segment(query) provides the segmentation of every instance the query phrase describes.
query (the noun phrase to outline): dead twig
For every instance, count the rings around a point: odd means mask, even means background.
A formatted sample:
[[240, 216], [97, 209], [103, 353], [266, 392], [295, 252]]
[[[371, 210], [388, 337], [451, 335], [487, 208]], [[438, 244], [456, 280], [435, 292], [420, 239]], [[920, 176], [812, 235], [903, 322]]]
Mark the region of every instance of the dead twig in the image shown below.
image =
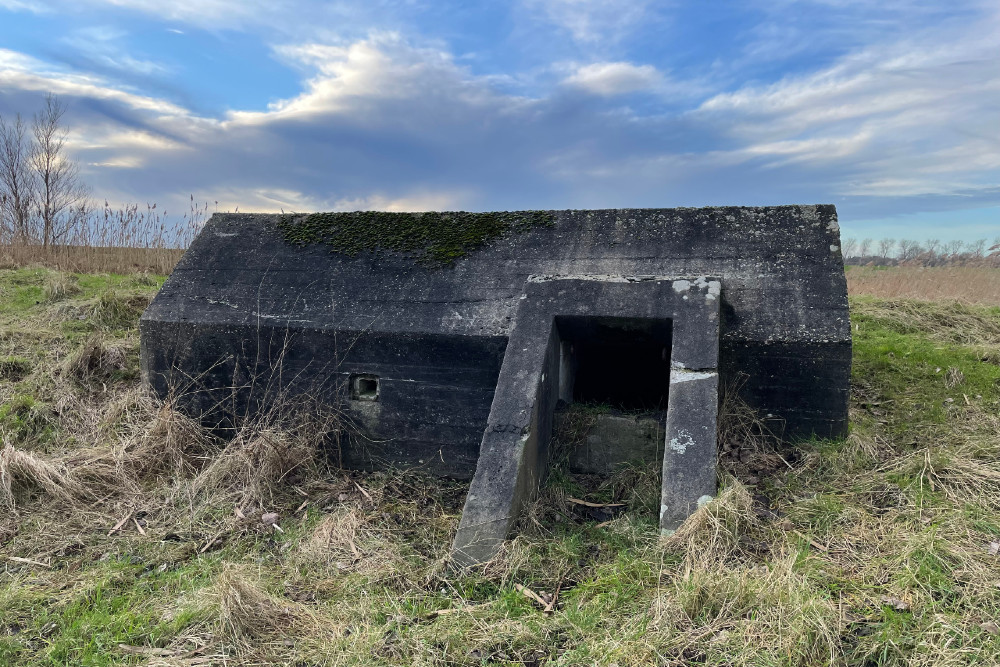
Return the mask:
[[174, 655], [172, 652], [166, 649], [158, 648], [132, 646], [123, 644], [118, 644], [118, 649], [126, 653], [137, 655], [146, 655], [162, 657], [170, 657]]
[[574, 504], [592, 508], [611, 508], [626, 507], [625, 503], [595, 503], [578, 499], [571, 497], [567, 497], [567, 501]]
[[218, 533], [214, 536], [199, 550], [199, 554], [204, 553], [216, 543], [227, 531], [223, 530]]
[[828, 552], [829, 548], [818, 543], [799, 531], [795, 529], [794, 533], [802, 539], [807, 541], [811, 545], [815, 548], [821, 550], [819, 551]]
[[24, 558], [12, 556], [8, 556], [7, 559], [13, 562], [38, 566], [48, 569], [52, 569], [52, 566], [46, 563], [35, 560]]
[[355, 481], [351, 480], [356, 488], [363, 494], [368, 501], [374, 503], [372, 496], [362, 487]]
[[553, 613], [558, 600], [562, 584], [562, 580], [561, 578], [554, 592], [550, 597], [550, 599], [548, 603], [543, 610], [544, 613], [549, 614]]
[[134, 513], [134, 510], [128, 512], [126, 516], [125, 516], [108, 532], [107, 536], [109, 537], [115, 533], [121, 530], [124, 526], [132, 517]]
[[514, 586], [517, 591], [521, 593], [526, 597], [532, 600], [541, 606], [543, 609], [547, 607], [548, 603], [539, 595], [527, 587], [520, 584], [515, 584]]

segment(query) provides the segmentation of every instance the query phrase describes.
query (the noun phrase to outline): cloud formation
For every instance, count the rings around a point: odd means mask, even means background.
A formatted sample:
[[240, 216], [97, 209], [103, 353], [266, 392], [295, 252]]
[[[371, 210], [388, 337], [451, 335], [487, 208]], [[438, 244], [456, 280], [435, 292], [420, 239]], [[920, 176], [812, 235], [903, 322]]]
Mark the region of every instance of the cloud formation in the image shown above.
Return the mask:
[[527, 7], [568, 32], [575, 40], [590, 44], [601, 42], [613, 42], [622, 39], [639, 23], [648, 16], [651, 3], [650, 0], [524, 0]]
[[636, 65], [626, 62], [602, 62], [583, 66], [564, 81], [567, 84], [597, 95], [612, 96], [653, 89], [662, 83], [662, 76], [653, 65]]
[[[633, 58], [557, 61], [525, 71], [496, 72], [474, 54], [454, 53], [445, 42], [388, 30], [369, 31], [365, 36], [272, 43], [273, 57], [302, 74], [300, 90], [259, 109], [234, 108], [219, 114], [197, 113], [186, 105], [123, 83], [112, 66], [102, 73], [82, 72], [12, 50], [0, 50], [0, 113], [32, 109], [45, 92], [55, 92], [71, 105], [71, 146], [96, 192], [126, 200], [155, 201], [174, 209], [184, 207], [190, 193], [225, 210], [409, 209], [650, 206], [835, 202], [848, 217], [999, 204], [1000, 149], [994, 126], [1000, 102], [1000, 57], [995, 48], [999, 12], [981, 11], [973, 21], [928, 25], [892, 40], [858, 45], [805, 68], [744, 83], [723, 67], [678, 68]], [[580, 42], [591, 40], [605, 5], [561, 0], [531, 4]], [[622, 18], [609, 30], [636, 30], [650, 7], [637, 1], [617, 8]], [[107, 54], [124, 69], [141, 70], [143, 60], [126, 52]], [[120, 0], [145, 12], [159, 11], [145, 0]], [[774, 56], [772, 52], [756, 61], [763, 68]], [[222, 2], [207, 9], [224, 12]]]

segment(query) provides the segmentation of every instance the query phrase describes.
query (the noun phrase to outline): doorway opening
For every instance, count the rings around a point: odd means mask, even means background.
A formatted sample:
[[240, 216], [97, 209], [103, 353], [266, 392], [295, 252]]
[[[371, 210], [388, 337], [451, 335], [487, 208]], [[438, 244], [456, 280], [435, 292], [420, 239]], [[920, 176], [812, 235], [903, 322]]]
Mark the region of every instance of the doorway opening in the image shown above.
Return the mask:
[[654, 412], [666, 410], [669, 389], [672, 325], [671, 320], [604, 317], [556, 317], [556, 323], [561, 339], [560, 398], [566, 402], [602, 404], [627, 412]]

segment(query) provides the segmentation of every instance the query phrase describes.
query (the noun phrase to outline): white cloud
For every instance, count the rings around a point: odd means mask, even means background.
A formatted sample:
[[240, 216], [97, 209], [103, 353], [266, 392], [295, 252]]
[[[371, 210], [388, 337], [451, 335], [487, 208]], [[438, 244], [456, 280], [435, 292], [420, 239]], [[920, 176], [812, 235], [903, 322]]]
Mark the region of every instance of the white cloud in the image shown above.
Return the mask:
[[928, 197], [982, 192], [999, 178], [994, 110], [1000, 101], [1000, 69], [991, 36], [996, 26], [981, 24], [977, 30], [921, 34], [892, 45], [855, 50], [822, 69], [767, 85], [750, 85], [714, 95], [689, 113], [608, 109], [608, 102], [566, 93], [565, 85], [607, 97], [639, 91], [657, 92], [656, 104], [681, 87], [653, 66], [610, 60], [563, 70], [562, 85], [531, 98], [509, 93], [509, 79], [476, 75], [443, 47], [418, 48], [396, 33], [381, 33], [351, 42], [299, 42], [279, 49], [280, 56], [306, 73], [301, 92], [260, 112], [235, 111], [221, 118], [205, 118], [168, 101], [116, 87], [100, 77], [70, 73], [11, 51], [0, 50], [0, 109], [10, 94], [56, 92], [70, 101], [74, 131], [72, 145], [97, 193], [114, 192], [186, 211], [188, 192], [228, 209], [273, 211], [370, 208], [400, 210], [782, 203], [850, 198]]
[[601, 96], [612, 96], [653, 89], [662, 83], [663, 77], [653, 65], [637, 65], [627, 62], [605, 62], [591, 64], [581, 67], [563, 82], [567, 84]]
[[60, 68], [52, 67], [41, 61], [17, 52], [0, 48], [0, 89], [51, 92], [58, 95], [115, 101], [131, 108], [159, 113], [166, 115], [188, 115], [186, 110], [165, 100], [124, 91], [113, 87], [100, 77], [92, 75], [73, 73]]
[[363, 197], [344, 199], [337, 200], [330, 209], [337, 211], [374, 210], [393, 212], [416, 212], [450, 210], [454, 210], [462, 207], [462, 201], [467, 198], [460, 194], [451, 192], [424, 192], [398, 197], [391, 197], [375, 194]]
[[[344, 46], [309, 44], [282, 47], [277, 50], [284, 57], [313, 67], [318, 73], [305, 82], [305, 90], [298, 96], [272, 103], [266, 112], [232, 112], [228, 122], [238, 125], [267, 124], [279, 119], [314, 118], [324, 114], [334, 114], [349, 118], [360, 127], [388, 123], [396, 130], [421, 131], [416, 122], [448, 123], [450, 114], [468, 114], [471, 107], [490, 113], [500, 113], [519, 104], [520, 98], [496, 93], [486, 81], [477, 79], [455, 64], [450, 54], [438, 50], [412, 47], [395, 34], [384, 33]], [[405, 104], [410, 113], [397, 114], [399, 104]]]
[[1000, 147], [995, 131], [996, 109], [1000, 107], [1000, 58], [995, 39], [1000, 23], [994, 14], [980, 21], [975, 28], [959, 31], [930, 29], [894, 43], [868, 47], [848, 54], [824, 69], [764, 86], [748, 87], [711, 97], [693, 114], [726, 129], [732, 141], [743, 146], [733, 149], [736, 154], [765, 161], [770, 166], [795, 163], [814, 168], [838, 167], [830, 176], [830, 189], [845, 195], [897, 197], [901, 196], [954, 194], [992, 187], [997, 177]]
[[92, 26], [76, 30], [62, 41], [98, 67], [147, 76], [164, 74], [170, 71], [168, 67], [160, 63], [135, 57], [120, 47], [128, 33], [122, 30], [105, 26]]
[[620, 40], [639, 25], [648, 14], [651, 0], [523, 0], [526, 7], [569, 32], [576, 41], [592, 43]]
[[181, 22], [207, 29], [238, 28], [251, 24], [259, 25], [265, 22], [271, 17], [287, 14], [293, 10], [286, 0], [172, 0], [165, 2], [158, 0], [83, 0], [94, 6], [111, 6], [145, 13], [161, 19]]
[[0, 9], [12, 11], [27, 11], [38, 14], [47, 13], [49, 10], [44, 2], [29, 0], [0, 0]]

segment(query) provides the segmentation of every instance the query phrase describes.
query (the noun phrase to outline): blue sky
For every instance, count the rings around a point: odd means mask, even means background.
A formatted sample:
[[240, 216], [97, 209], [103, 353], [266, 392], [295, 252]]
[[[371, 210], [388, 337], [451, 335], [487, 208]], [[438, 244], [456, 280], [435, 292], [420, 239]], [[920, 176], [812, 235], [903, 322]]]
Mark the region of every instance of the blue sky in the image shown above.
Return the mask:
[[0, 0], [0, 115], [30, 114], [50, 90], [68, 104], [69, 145], [95, 195], [116, 202], [154, 202], [174, 213], [186, 212], [190, 195], [221, 210], [297, 211], [375, 208], [391, 210], [645, 207], [836, 203], [846, 236], [977, 239], [1000, 236], [1000, 3], [978, 1], [762, 0], [698, 2], [635, 0], [575, 0], [302, 2], [298, 0]]

